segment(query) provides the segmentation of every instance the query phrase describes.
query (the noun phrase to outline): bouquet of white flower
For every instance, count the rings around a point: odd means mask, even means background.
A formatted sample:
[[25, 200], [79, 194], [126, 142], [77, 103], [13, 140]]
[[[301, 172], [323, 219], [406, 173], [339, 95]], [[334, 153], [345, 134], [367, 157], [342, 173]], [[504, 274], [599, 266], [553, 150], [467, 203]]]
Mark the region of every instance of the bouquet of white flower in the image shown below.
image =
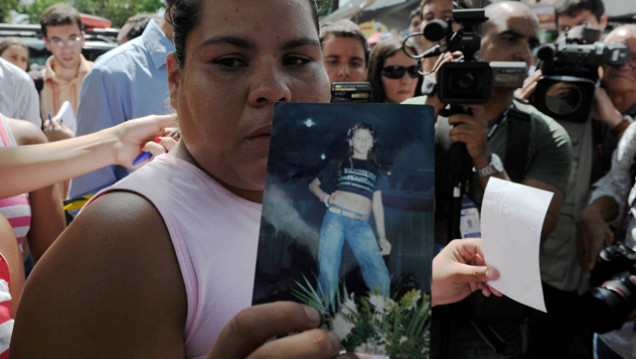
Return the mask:
[[364, 296], [356, 297], [354, 293], [349, 293], [345, 284], [341, 283], [334, 300], [326, 307], [323, 299], [317, 290], [312, 287], [310, 282], [305, 278], [305, 283], [296, 283], [298, 287], [293, 292], [301, 301], [317, 309], [323, 317], [323, 328], [334, 331], [341, 338], [343, 346], [347, 351], [374, 354], [387, 355], [393, 358], [428, 358], [430, 345], [430, 337], [429, 332], [431, 311], [430, 296], [420, 290], [414, 289], [407, 292], [399, 298], [386, 298], [380, 295], [379, 291], [369, 292]]

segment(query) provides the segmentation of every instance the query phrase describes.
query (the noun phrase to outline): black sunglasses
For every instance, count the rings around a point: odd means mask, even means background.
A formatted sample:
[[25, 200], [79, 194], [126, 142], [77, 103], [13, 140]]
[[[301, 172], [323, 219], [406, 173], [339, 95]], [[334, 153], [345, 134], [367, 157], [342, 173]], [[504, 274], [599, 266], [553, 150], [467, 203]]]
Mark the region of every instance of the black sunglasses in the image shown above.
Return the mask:
[[401, 79], [407, 72], [410, 78], [416, 78], [419, 76], [418, 69], [418, 65], [413, 65], [406, 67], [399, 65], [393, 65], [384, 67], [381, 71], [381, 75], [393, 79]]

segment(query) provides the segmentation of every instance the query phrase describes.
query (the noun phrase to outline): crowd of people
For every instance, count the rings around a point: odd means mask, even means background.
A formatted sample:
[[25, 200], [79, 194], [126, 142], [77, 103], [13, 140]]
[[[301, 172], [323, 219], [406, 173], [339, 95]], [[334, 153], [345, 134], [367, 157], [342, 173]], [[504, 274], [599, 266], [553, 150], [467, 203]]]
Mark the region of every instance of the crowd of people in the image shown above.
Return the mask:
[[[619, 329], [595, 334], [584, 299], [599, 252], [617, 241], [636, 251], [634, 210], [636, 163], [636, 25], [609, 24], [602, 0], [555, 0], [556, 30], [563, 35], [580, 25], [606, 34], [598, 39], [605, 44], [625, 44], [629, 55], [622, 66], [601, 65], [590, 111], [584, 118], [552, 118], [530, 104], [544, 75], [533, 51], [539, 46], [539, 19], [530, 7], [519, 1], [496, 1], [484, 8], [486, 18], [480, 28], [478, 60], [523, 63], [529, 74], [520, 88], [493, 88], [484, 103], [453, 104], [452, 110], [439, 97], [439, 68], [463, 55], [447, 52], [419, 59], [419, 55], [439, 44], [419, 35], [431, 21], [453, 19], [453, 9], [474, 7], [471, 1], [423, 0], [404, 22], [408, 37], [396, 35], [380, 40], [371, 48], [359, 26], [349, 20], [319, 23], [316, 1], [166, 0], [166, 15], [139, 14], [128, 21], [120, 33], [119, 46], [90, 63], [81, 54], [85, 34], [78, 11], [66, 3], [53, 4], [41, 14], [42, 39], [51, 54], [38, 79], [29, 75], [28, 47], [13, 37], [0, 42], [0, 294], [0, 351], [15, 358], [78, 357], [252, 357], [353, 357], [353, 353], [341, 353], [338, 335], [318, 328], [321, 316], [309, 306], [288, 302], [251, 306], [272, 114], [275, 102], [329, 102], [331, 82], [368, 82], [373, 91], [369, 102], [433, 106], [435, 118], [435, 255], [432, 265], [431, 299], [432, 305], [431, 358], [633, 358], [636, 351], [635, 307]], [[547, 313], [531, 309], [502, 295], [488, 284], [500, 274], [484, 260], [480, 239], [472, 238], [454, 223], [458, 175], [463, 208], [479, 209], [490, 176], [553, 192], [541, 233], [540, 270]], [[362, 121], [348, 136], [352, 152], [344, 159], [379, 178], [365, 192], [341, 185], [331, 194], [321, 183], [340, 180], [337, 162], [324, 168], [309, 188], [327, 208], [322, 227], [345, 222], [339, 212], [348, 211], [366, 219], [374, 217], [375, 233], [366, 221], [355, 222], [370, 234], [363, 238], [320, 231], [320, 282], [336, 282], [342, 242], [374, 248], [359, 262], [364, 273], [367, 286], [390, 296], [390, 278], [381, 257], [392, 248], [385, 232], [380, 173], [373, 152], [374, 129]], [[69, 226], [63, 207], [63, 198], [93, 197]], [[56, 115], [67, 101], [78, 127], [71, 130]], [[472, 170], [456, 173], [457, 156], [462, 156]], [[152, 156], [138, 165], [134, 159], [144, 151]], [[463, 143], [466, 152], [455, 151]]]

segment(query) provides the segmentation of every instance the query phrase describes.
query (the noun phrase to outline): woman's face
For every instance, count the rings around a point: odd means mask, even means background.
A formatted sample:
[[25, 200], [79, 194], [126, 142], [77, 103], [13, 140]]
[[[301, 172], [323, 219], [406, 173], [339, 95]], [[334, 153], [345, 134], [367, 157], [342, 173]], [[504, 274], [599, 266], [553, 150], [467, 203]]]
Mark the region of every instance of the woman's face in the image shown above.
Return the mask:
[[28, 51], [24, 47], [17, 45], [11, 45], [2, 52], [1, 57], [26, 71], [28, 66]]
[[[381, 79], [385, 95], [385, 102], [394, 103], [400, 103], [409, 98], [414, 96], [419, 77], [414, 78], [410, 77], [406, 70], [401, 78], [393, 79], [382, 74]], [[390, 57], [386, 58], [384, 65], [384, 68], [397, 65], [406, 68], [416, 65], [417, 61], [408, 57], [400, 50]]]
[[185, 63], [180, 70], [173, 55], [168, 58], [169, 83], [172, 106], [177, 110], [184, 144], [191, 156], [201, 168], [239, 196], [252, 200], [259, 200], [263, 189], [270, 138], [274, 105], [275, 101], [296, 102], [328, 102], [330, 97], [328, 78], [323, 64], [317, 30], [313, 21], [309, 1], [285, 0], [255, 1], [243, 0], [203, 1], [200, 21], [187, 38]]
[[353, 158], [367, 159], [368, 153], [373, 147], [373, 137], [370, 131], [366, 129], [357, 129], [354, 133], [350, 141], [350, 144], [353, 149]]

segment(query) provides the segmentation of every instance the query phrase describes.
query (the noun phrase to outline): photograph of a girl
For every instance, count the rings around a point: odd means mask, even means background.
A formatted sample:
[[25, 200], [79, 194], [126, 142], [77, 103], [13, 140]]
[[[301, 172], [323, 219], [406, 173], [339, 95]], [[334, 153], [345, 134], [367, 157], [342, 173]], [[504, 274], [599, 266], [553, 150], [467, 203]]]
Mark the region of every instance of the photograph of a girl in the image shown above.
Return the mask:
[[[391, 245], [386, 236], [382, 198], [382, 186], [387, 187], [387, 181], [381, 173], [374, 151], [374, 146], [378, 140], [378, 134], [372, 126], [363, 122], [355, 125], [348, 130], [346, 137], [347, 145], [345, 155], [338, 159], [332, 159], [309, 185], [309, 189], [328, 209], [325, 215], [320, 232], [318, 259], [319, 267], [319, 289], [328, 307], [337, 290], [339, 280], [338, 276], [343, 244], [346, 239], [360, 266], [365, 283], [370, 291], [378, 290], [383, 297], [389, 297], [390, 278], [388, 270], [381, 256], [391, 252]], [[370, 214], [373, 214], [378, 235], [378, 240], [368, 222]]]
[[405, 358], [426, 357], [430, 305], [429, 301], [433, 236], [434, 160], [434, 120], [432, 110], [423, 106], [342, 103], [320, 104], [276, 103], [265, 186], [254, 291], [254, 305], [279, 300], [290, 300], [310, 305], [321, 313], [323, 326], [339, 334], [345, 348], [352, 352]]

